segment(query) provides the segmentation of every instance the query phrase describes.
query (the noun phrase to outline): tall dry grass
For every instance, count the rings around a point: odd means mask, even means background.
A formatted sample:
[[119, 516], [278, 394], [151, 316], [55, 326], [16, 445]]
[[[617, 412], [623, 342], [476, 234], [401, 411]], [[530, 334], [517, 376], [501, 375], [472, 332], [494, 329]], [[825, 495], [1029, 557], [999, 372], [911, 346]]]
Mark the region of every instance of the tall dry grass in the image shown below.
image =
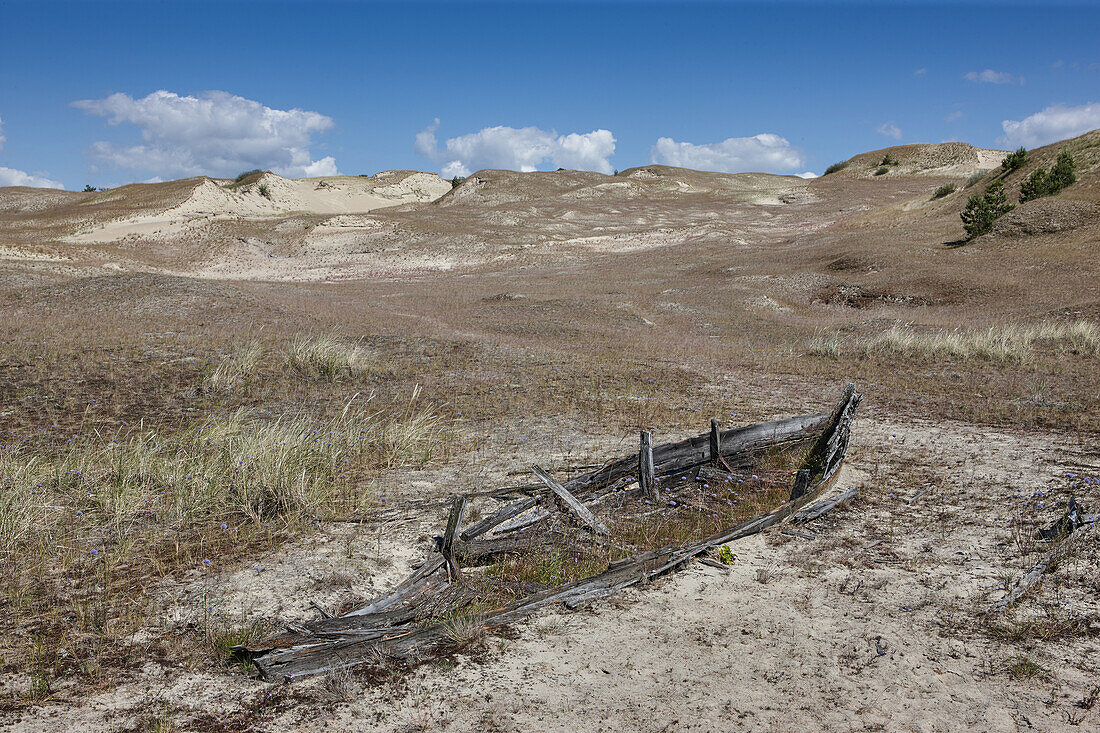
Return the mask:
[[214, 391], [226, 391], [247, 386], [250, 381], [256, 377], [265, 354], [264, 344], [258, 339], [251, 339], [242, 345], [213, 369], [204, 374], [201, 380], [201, 384], [204, 388]]
[[321, 422], [304, 414], [267, 421], [245, 408], [174, 433], [147, 432], [121, 440], [105, 440], [96, 435], [75, 439], [54, 456], [32, 455], [18, 449], [0, 453], [0, 551], [9, 552], [27, 538], [30, 529], [48, 530], [52, 514], [69, 513], [110, 532], [121, 533], [136, 525], [157, 525], [178, 530], [214, 519], [261, 521], [320, 513], [363, 468], [427, 463], [438, 452], [443, 421], [433, 410], [418, 405], [415, 392], [403, 414], [384, 416], [349, 403], [338, 416]]
[[1022, 363], [1032, 358], [1036, 346], [1043, 343], [1053, 345], [1067, 351], [1091, 357], [1100, 357], [1100, 326], [1091, 321], [1081, 320], [1069, 323], [1007, 324], [986, 329], [966, 329], [919, 331], [910, 324], [896, 324], [873, 336], [843, 336], [839, 331], [817, 334], [807, 348], [807, 353], [834, 358], [850, 353], [867, 356], [884, 355], [900, 355], [987, 361], [1005, 363]]
[[292, 343], [286, 356], [286, 366], [302, 374], [333, 380], [342, 375], [358, 376], [370, 372], [374, 361], [370, 351], [358, 344], [350, 344], [330, 334], [298, 336]]

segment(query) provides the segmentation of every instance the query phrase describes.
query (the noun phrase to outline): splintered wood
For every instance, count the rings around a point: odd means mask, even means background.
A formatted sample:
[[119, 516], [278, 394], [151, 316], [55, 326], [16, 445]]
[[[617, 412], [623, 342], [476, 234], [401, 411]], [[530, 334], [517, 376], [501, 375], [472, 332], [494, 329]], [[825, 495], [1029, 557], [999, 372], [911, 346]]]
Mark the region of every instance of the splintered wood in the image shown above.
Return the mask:
[[[521, 487], [530, 494], [504, 505], [463, 529], [462, 521], [470, 495], [455, 497], [436, 551], [407, 579], [389, 593], [343, 615], [295, 625], [262, 640], [234, 649], [239, 656], [251, 659], [266, 679], [287, 679], [387, 659], [415, 659], [452, 640], [456, 619], [473, 628], [510, 624], [554, 603], [576, 608], [679, 569], [723, 545], [785, 521], [806, 522], [855, 497], [854, 489], [831, 498], [821, 498], [833, 487], [847, 451], [851, 425], [862, 396], [849, 384], [833, 411], [722, 431], [714, 420], [708, 432], [680, 442], [653, 445], [649, 432], [642, 432], [639, 451], [560, 483], [538, 465], [530, 469], [542, 486]], [[492, 492], [476, 492], [480, 497], [497, 496]]]

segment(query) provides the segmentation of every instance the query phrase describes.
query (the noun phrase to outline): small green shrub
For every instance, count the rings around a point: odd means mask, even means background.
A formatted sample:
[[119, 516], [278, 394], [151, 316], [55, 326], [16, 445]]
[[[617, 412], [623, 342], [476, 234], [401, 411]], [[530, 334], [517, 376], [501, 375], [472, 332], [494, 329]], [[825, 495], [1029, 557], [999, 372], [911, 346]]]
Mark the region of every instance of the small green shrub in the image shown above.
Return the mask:
[[822, 176], [826, 176], [844, 169], [849, 165], [848, 161], [840, 161], [842, 162], [837, 162], [827, 167], [824, 172]]
[[873, 175], [878, 176], [884, 175], [889, 172], [889, 168], [887, 166], [883, 165], [876, 170]]
[[1046, 170], [1042, 168], [1035, 169], [1029, 178], [1022, 182], [1020, 194], [1020, 202], [1023, 203], [1047, 195], [1049, 183]]
[[83, 192], [96, 192], [97, 188], [95, 186], [88, 184], [87, 183], [83, 189]]
[[257, 190], [260, 195], [270, 200], [272, 198], [271, 195], [269, 186], [265, 183], [258, 184]]
[[883, 157], [879, 164], [881, 166], [896, 166], [900, 164], [899, 160], [891, 156], [890, 153], [886, 153]]
[[1048, 176], [1048, 184], [1051, 190], [1051, 194], [1055, 194], [1076, 182], [1075, 167], [1075, 163], [1073, 158], [1066, 150], [1059, 153], [1055, 164], [1052, 168]]
[[996, 219], [1015, 208], [1015, 204], [1009, 204], [1003, 186], [1003, 182], [995, 181], [986, 187], [985, 193], [981, 195], [975, 194], [970, 196], [964, 210], [960, 215], [969, 240], [986, 233], [990, 231]]
[[459, 176], [455, 175], [451, 180], [452, 189], [456, 188], [462, 184], [467, 178], [463, 176]]
[[718, 561], [725, 565], [733, 565], [736, 560], [736, 556], [730, 549], [728, 545], [723, 545], [719, 548]]
[[1006, 156], [1002, 161], [1002, 168], [1005, 173], [1010, 173], [1022, 167], [1027, 161], [1027, 151], [1025, 147], [1020, 147], [1015, 151]]
[[953, 193], [958, 189], [955, 183], [947, 183], [937, 188], [934, 192], [932, 198], [933, 200], [943, 198]]

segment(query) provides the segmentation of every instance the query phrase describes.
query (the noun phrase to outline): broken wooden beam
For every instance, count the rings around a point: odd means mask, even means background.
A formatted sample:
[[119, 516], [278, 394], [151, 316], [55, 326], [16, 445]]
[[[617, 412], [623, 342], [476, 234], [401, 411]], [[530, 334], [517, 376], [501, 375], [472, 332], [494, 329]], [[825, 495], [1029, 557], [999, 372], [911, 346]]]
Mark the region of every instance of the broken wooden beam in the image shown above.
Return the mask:
[[566, 489], [552, 478], [540, 466], [534, 465], [531, 470], [553, 493], [559, 497], [572, 513], [597, 534], [604, 535], [610, 534], [608, 528], [593, 515], [591, 511], [580, 502]]
[[990, 613], [996, 613], [1004, 611], [1019, 600], [1041, 581], [1043, 575], [1075, 545], [1093, 525], [1089, 524], [1077, 527], [1070, 534], [1066, 535], [1018, 581], [1014, 587], [1000, 600], [990, 608]]

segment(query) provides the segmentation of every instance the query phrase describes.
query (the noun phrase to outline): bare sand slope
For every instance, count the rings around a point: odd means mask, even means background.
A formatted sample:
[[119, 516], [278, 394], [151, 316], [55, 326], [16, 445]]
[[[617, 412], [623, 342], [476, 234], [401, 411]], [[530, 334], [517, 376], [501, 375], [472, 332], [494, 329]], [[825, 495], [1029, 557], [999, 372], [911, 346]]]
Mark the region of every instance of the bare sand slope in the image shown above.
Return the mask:
[[406, 171], [401, 172], [387, 171], [371, 177], [342, 176], [317, 178], [289, 179], [268, 172], [248, 178], [241, 185], [233, 181], [204, 178], [196, 179], [196, 185], [182, 202], [156, 213], [143, 212], [106, 223], [94, 222], [66, 238], [71, 243], [105, 243], [128, 239], [167, 238], [193, 228], [196, 223], [205, 225], [220, 220], [282, 217], [292, 213], [336, 214], [362, 213], [411, 202], [432, 201], [450, 190], [451, 186], [434, 174]]

